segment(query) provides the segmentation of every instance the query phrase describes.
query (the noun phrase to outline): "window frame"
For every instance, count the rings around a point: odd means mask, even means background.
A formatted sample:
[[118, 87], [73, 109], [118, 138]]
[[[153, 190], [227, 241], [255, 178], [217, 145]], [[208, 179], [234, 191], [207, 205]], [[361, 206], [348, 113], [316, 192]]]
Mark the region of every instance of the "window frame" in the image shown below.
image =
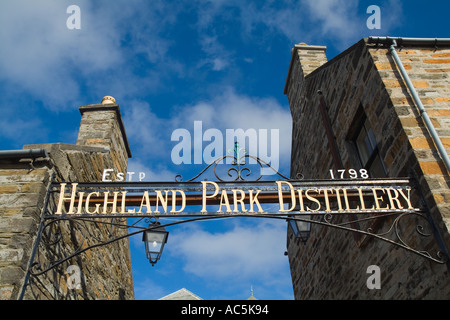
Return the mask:
[[[359, 169], [367, 169], [370, 178], [378, 178], [387, 177], [387, 170], [379, 151], [381, 147], [378, 143], [369, 120], [364, 111], [362, 104], [361, 103], [355, 114], [352, 122], [347, 133], [346, 139], [349, 153], [349, 159], [352, 164]], [[372, 150], [365, 164], [362, 158], [358, 145], [357, 140], [363, 130], [365, 130], [367, 136], [369, 136], [366, 132], [371, 131], [373, 137], [368, 139], [376, 143], [372, 146]], [[366, 243], [370, 236], [354, 233], [354, 238], [358, 247], [362, 248]], [[382, 176], [375, 174], [371, 169], [373, 165], [377, 160], [378, 159], [381, 164], [382, 171]], [[378, 219], [374, 219], [365, 228], [369, 227], [373, 230], [377, 230], [383, 222]], [[356, 228], [361, 229], [361, 226], [359, 222], [355, 222]]]
[[[366, 169], [369, 173], [371, 178], [381, 178], [387, 176], [387, 171], [384, 162], [381, 157], [379, 150], [379, 146], [377, 142], [371, 125], [365, 113], [361, 109], [360, 116], [355, 119], [354, 124], [357, 124], [355, 129], [352, 134], [349, 138], [353, 146], [353, 148], [356, 153], [356, 158], [358, 159], [358, 163], [361, 169]], [[365, 146], [369, 152], [367, 153], [369, 154], [366, 161], [364, 161], [363, 153], [360, 145], [361, 141], [360, 136], [363, 131], [365, 135], [364, 140]], [[381, 172], [375, 172], [373, 165], [378, 161], [381, 166]], [[370, 145], [370, 150], [367, 145], [367, 140]]]

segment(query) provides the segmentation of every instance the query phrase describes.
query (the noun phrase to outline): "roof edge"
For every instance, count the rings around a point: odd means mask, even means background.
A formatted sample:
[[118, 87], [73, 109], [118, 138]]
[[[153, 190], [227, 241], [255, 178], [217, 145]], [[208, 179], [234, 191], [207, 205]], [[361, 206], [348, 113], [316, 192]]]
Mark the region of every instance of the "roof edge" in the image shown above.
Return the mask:
[[413, 46], [429, 46], [433, 47], [444, 46], [450, 46], [450, 38], [411, 38], [405, 37], [407, 38], [401, 37], [367, 37], [366, 40], [367, 44], [389, 46], [395, 41], [398, 46], [406, 45]]

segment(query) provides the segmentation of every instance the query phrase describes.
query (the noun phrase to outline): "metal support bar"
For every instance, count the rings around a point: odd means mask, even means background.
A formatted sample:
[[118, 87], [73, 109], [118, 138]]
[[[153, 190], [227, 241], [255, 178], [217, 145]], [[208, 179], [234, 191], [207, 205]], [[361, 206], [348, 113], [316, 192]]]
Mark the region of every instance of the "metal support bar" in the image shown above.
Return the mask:
[[[167, 227], [190, 222], [217, 219], [222, 219], [242, 217], [263, 218], [301, 221], [348, 231], [356, 232], [364, 235], [373, 237], [378, 239], [403, 248], [407, 250], [430, 260], [434, 262], [442, 264], [448, 261], [445, 253], [437, 252], [437, 259], [427, 252], [416, 250], [405, 243], [398, 232], [398, 225], [402, 217], [415, 216], [425, 219], [427, 218], [420, 212], [405, 212], [401, 213], [395, 212], [388, 212], [384, 214], [373, 217], [364, 218], [358, 221], [366, 221], [372, 219], [380, 219], [378, 218], [397, 216], [392, 224], [387, 231], [379, 234], [374, 233], [369, 230], [366, 231], [347, 226], [353, 222], [341, 223], [332, 223], [332, 215], [328, 214], [319, 214], [314, 217], [321, 216], [321, 220], [314, 219], [308, 214], [293, 214], [290, 212], [287, 214], [258, 214], [249, 216], [245, 214], [204, 215], [184, 220], [180, 220], [162, 225], [158, 226], [150, 226], [146, 228], [135, 226], [123, 226], [128, 227], [138, 228], [138, 231], [131, 232], [121, 236], [112, 238], [86, 247], [81, 247], [73, 253], [59, 260], [52, 263], [43, 270], [34, 273], [30, 270], [36, 265], [31, 262], [28, 269], [28, 274], [34, 276], [39, 276], [55, 268], [65, 262], [91, 249], [107, 245], [118, 241], [144, 232], [153, 228], [163, 227]], [[50, 223], [55, 223], [59, 221], [89, 221], [82, 218], [59, 218]], [[392, 240], [388, 235], [394, 232], [398, 241]], [[27, 284], [25, 282], [21, 296], [22, 299]], [[429, 234], [420, 234], [423, 236], [429, 236]], [[91, 222], [98, 223], [100, 221], [93, 221]]]
[[450, 271], [450, 255], [449, 251], [441, 234], [435, 223], [428, 206], [426, 201], [421, 187], [417, 176], [413, 170], [411, 170], [411, 176], [419, 195], [422, 207], [425, 212], [428, 222], [430, 225], [433, 234], [437, 242], [439, 247], [442, 251], [443, 255], [447, 258], [445, 262], [447, 266], [447, 270]]
[[42, 233], [45, 227], [45, 216], [51, 193], [49, 189], [50, 189], [55, 178], [55, 174], [53, 171], [50, 181], [45, 199], [43, 208], [41, 213], [40, 218], [37, 235], [34, 242], [32, 251], [30, 257], [27, 270], [20, 294], [18, 300], [23, 300], [26, 288], [28, 284], [29, 278], [31, 274], [31, 269], [34, 263], [34, 261], [40, 242], [42, 237]]

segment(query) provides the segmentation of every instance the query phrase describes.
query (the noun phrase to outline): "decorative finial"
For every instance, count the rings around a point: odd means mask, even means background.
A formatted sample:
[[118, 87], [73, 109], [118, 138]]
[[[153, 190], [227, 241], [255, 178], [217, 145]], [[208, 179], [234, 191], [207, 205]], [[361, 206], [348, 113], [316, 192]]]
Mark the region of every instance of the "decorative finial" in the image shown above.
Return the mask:
[[101, 104], [115, 104], [116, 102], [115, 98], [111, 96], [106, 96], [104, 97], [103, 98]]

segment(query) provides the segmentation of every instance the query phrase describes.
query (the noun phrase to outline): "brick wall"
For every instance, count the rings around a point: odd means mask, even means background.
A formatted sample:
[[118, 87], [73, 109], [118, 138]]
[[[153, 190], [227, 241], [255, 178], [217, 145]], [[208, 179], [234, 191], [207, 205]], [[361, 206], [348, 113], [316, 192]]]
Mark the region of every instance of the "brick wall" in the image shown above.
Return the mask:
[[[429, 144], [429, 140], [413, 103], [386, 48], [370, 47], [362, 40], [325, 64], [320, 57], [319, 67], [305, 76], [302, 70], [304, 64], [308, 70], [313, 63], [314, 55], [307, 55], [299, 59], [294, 51], [285, 89], [290, 104], [293, 121], [293, 138], [291, 168], [291, 177], [299, 173], [310, 179], [330, 178], [329, 169], [336, 168], [319, 110], [320, 90], [324, 99], [344, 169], [361, 168], [352, 139], [363, 113], [372, 128], [379, 149], [379, 153], [389, 177], [408, 177], [412, 170], [418, 176], [434, 221], [449, 248], [449, 235], [445, 224], [449, 206], [444, 200], [448, 195], [448, 174], [444, 172], [435, 150]], [[305, 245], [294, 237], [289, 228], [287, 246], [295, 295], [296, 299], [448, 299], [450, 295], [448, 271], [446, 265], [436, 264], [405, 250], [375, 239], [360, 237], [352, 233], [313, 224], [310, 238]], [[445, 143], [448, 131], [445, 125], [449, 120], [443, 116], [450, 110], [445, 98], [448, 94], [448, 68], [436, 61], [430, 66], [431, 59], [441, 59], [444, 64], [448, 49], [431, 50], [427, 48], [408, 50], [403, 47], [401, 55], [421, 96], [428, 104], [431, 116]], [[420, 222], [406, 219], [402, 223], [401, 236], [415, 248], [425, 248], [434, 254], [439, 249], [433, 237], [424, 239], [416, 237], [415, 226]], [[381, 271], [381, 290], [371, 290], [366, 287], [367, 269], [371, 265], [378, 265]], [[380, 223], [379, 231], [390, 226], [391, 221]]]

